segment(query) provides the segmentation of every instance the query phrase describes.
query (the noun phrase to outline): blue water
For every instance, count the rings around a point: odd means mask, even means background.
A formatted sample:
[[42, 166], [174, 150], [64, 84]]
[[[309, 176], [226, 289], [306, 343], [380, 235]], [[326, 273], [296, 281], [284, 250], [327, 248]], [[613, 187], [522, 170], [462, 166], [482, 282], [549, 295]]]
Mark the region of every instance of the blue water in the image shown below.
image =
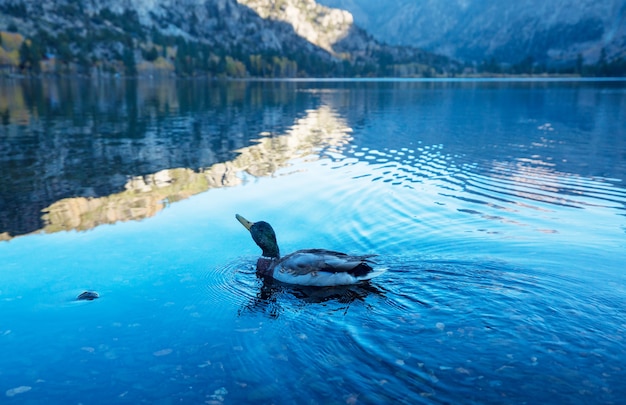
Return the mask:
[[[88, 83], [9, 81], [1, 82], [0, 173], [0, 391], [0, 404], [208, 403], [213, 404], [548, 403], [561, 404], [624, 403], [626, 385], [626, 82], [558, 81], [360, 81], [227, 83], [195, 82]], [[266, 220], [275, 227], [282, 252], [317, 247], [356, 253], [376, 253], [389, 271], [367, 284], [320, 289], [261, 282], [253, 270], [259, 250], [234, 216], [237, 212], [252, 220]], [[75, 301], [85, 290], [98, 291], [99, 300]]]

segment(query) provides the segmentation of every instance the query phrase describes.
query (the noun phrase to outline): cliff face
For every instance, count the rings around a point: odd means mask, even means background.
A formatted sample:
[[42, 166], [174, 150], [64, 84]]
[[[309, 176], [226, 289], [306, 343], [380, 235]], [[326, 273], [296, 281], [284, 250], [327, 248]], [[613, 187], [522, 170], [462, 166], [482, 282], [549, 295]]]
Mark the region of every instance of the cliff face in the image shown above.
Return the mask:
[[0, 31], [15, 31], [27, 39], [27, 47], [20, 49], [20, 67], [39, 69], [40, 61], [54, 58], [55, 65], [41, 69], [56, 70], [81, 70], [87, 73], [115, 72], [130, 75], [145, 72], [152, 74], [155, 69], [183, 75], [204, 74], [234, 76], [315, 76], [382, 75], [397, 74], [388, 66], [419, 63], [411, 71], [415, 74], [445, 73], [454, 68], [454, 62], [411, 47], [392, 47], [381, 44], [355, 25], [349, 12], [319, 5], [313, 0], [95, 0], [85, 1], [63, 0], [0, 0]]
[[261, 18], [284, 22], [292, 26], [296, 34], [311, 43], [327, 51], [331, 54], [337, 56], [334, 45], [348, 36], [353, 25], [353, 19], [351, 14], [344, 10], [328, 8], [318, 4], [312, 0], [287, 0], [280, 2], [265, 0], [238, 0], [239, 3], [253, 9]]
[[323, 4], [347, 9], [355, 15], [355, 22], [373, 34], [377, 39], [394, 44], [411, 45], [466, 61], [481, 61], [492, 57], [506, 63], [517, 63], [528, 56], [537, 62], [558, 64], [575, 61], [580, 54], [586, 63], [595, 63], [602, 55], [609, 60], [626, 56], [626, 0], [524, 0], [509, 2], [498, 0], [453, 0], [449, 1], [429, 0], [396, 0], [393, 5], [377, 0], [319, 0]]

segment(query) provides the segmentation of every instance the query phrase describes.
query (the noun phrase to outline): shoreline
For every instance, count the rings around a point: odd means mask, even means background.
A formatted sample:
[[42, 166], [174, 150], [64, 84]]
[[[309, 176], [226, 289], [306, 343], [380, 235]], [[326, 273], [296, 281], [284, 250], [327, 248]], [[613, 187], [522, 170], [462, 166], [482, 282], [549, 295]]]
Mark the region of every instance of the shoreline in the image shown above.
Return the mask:
[[222, 82], [343, 82], [462, 82], [585, 82], [626, 82], [626, 76], [591, 76], [569, 75], [464, 75], [429, 77], [294, 77], [283, 77], [275, 78], [253, 77], [238, 78], [232, 77], [221, 77], [199, 76], [190, 77], [168, 76], [148, 76], [144, 75], [134, 76], [95, 76], [64, 74], [31, 75], [17, 74], [0, 74], [0, 80], [62, 80], [66, 79], [92, 81], [108, 81], [112, 80], [119, 81], [199, 81]]

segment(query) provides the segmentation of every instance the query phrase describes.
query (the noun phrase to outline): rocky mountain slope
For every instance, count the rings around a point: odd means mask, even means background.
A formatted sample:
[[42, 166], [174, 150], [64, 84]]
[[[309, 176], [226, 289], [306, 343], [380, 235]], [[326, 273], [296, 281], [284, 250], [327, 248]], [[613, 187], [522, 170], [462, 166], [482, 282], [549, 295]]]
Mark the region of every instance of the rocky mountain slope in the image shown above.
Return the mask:
[[279, 5], [274, 2], [263, 0], [238, 0], [238, 2], [253, 9], [261, 18], [284, 22], [292, 26], [296, 34], [301, 37], [334, 55], [338, 55], [333, 46], [351, 35], [350, 31], [353, 25], [353, 19], [351, 14], [344, 10], [328, 8], [311, 1], [286, 1]]
[[[448, 59], [410, 47], [388, 46], [380, 43], [355, 25], [350, 13], [322, 6], [311, 0], [86, 0], [0, 0], [0, 30], [5, 32], [0, 49], [0, 65], [19, 65], [20, 69], [55, 71], [77, 71], [90, 74], [107, 72], [126, 75], [168, 73], [190, 76], [200, 74], [240, 77], [380, 75], [435, 75], [452, 73], [457, 66]], [[23, 38], [22, 42], [8, 36], [17, 34]]]
[[379, 0], [319, 0], [325, 5], [347, 9], [354, 15], [356, 22], [374, 35], [377, 39], [394, 44], [415, 46], [465, 61], [479, 62], [493, 58], [503, 63], [514, 64], [531, 57], [535, 63], [560, 64], [571, 64], [581, 58], [584, 63], [595, 63], [604, 58], [609, 61], [621, 58], [626, 59], [626, 0], [523, 0], [506, 2], [501, 0], [396, 0], [383, 2]]

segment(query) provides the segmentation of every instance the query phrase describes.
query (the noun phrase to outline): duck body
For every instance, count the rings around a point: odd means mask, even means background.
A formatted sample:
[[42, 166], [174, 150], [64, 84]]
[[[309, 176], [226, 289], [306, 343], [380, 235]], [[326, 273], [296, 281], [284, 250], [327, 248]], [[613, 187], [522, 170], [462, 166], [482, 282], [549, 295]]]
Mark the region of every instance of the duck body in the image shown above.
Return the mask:
[[349, 285], [368, 280], [384, 272], [386, 269], [378, 267], [372, 259], [376, 255], [349, 255], [344, 253], [322, 249], [312, 249], [300, 250], [280, 258], [274, 230], [264, 221], [253, 223], [238, 215], [236, 217], [251, 233], [254, 240], [263, 251], [263, 255], [257, 261], [257, 274], [264, 277], [269, 277], [282, 282], [292, 284], [315, 286], [326, 286]]
[[309, 249], [297, 251], [281, 258], [271, 258], [261, 257], [257, 262], [257, 273], [262, 276], [270, 277], [285, 283], [302, 285], [319, 286], [349, 285], [370, 279], [381, 273], [380, 269], [376, 270], [371, 266], [376, 264], [370, 259], [375, 255], [357, 256], [352, 256], [344, 253], [321, 249]]

